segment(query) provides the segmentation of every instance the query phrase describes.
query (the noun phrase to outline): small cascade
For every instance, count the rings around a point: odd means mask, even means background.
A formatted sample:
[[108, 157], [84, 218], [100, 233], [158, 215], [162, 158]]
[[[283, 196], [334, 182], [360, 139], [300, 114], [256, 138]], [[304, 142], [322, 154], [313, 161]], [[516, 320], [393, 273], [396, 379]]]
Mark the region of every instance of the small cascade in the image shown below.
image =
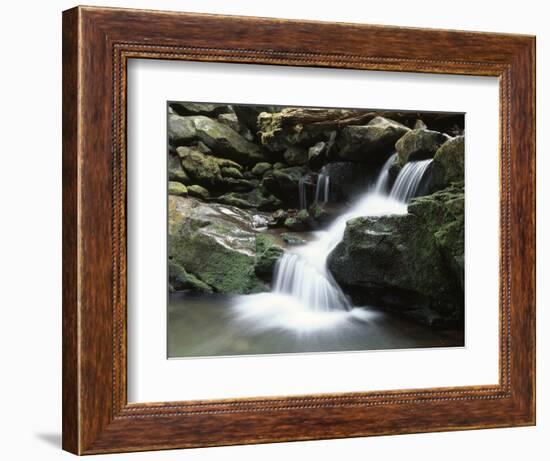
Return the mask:
[[373, 192], [379, 195], [387, 193], [389, 188], [389, 184], [390, 178], [389, 171], [391, 167], [394, 163], [397, 158], [397, 153], [392, 154], [384, 164], [380, 172], [374, 187]]
[[431, 158], [427, 160], [415, 161], [408, 162], [401, 170], [391, 190], [390, 197], [402, 202], [406, 203], [415, 196], [425, 173], [433, 161]]
[[307, 179], [307, 176], [301, 176], [298, 183], [299, 187], [299, 205], [300, 209], [307, 209], [308, 204], [307, 203], [307, 187], [306, 183]]
[[[317, 176], [317, 180], [315, 189], [314, 202], [315, 203], [323, 204], [329, 202], [330, 192], [330, 179], [327, 168], [323, 167]], [[300, 209], [307, 209], [309, 205], [308, 200], [308, 193], [307, 195], [308, 186], [311, 185], [309, 174], [304, 176], [300, 177], [298, 184], [299, 200], [299, 205]]]
[[[302, 314], [307, 313], [308, 322], [315, 320], [311, 316], [315, 314], [331, 314], [349, 311], [353, 314], [353, 306], [328, 270], [327, 261], [330, 254], [343, 237], [347, 222], [351, 219], [363, 216], [377, 216], [407, 213], [407, 203], [417, 192], [423, 176], [432, 161], [428, 160], [407, 163], [400, 172], [390, 192], [389, 190], [389, 170], [396, 158], [395, 153], [386, 162], [379, 173], [375, 185], [364, 194], [351, 206], [347, 212], [340, 216], [324, 231], [317, 232], [317, 238], [309, 243], [286, 251], [279, 259], [276, 265], [272, 292], [263, 294], [262, 302], [274, 308], [270, 315], [274, 315], [278, 312], [293, 312], [297, 320]], [[330, 181], [325, 171], [321, 170], [317, 184], [315, 201], [328, 201]], [[299, 183], [300, 205], [306, 208], [305, 179]], [[243, 312], [250, 313], [249, 305], [243, 305]], [[252, 309], [257, 312], [255, 305]]]
[[323, 166], [319, 173], [317, 181], [315, 197], [315, 203], [321, 203], [323, 204], [328, 202], [329, 200], [330, 182], [330, 178], [326, 166]]
[[343, 309], [347, 310], [351, 308], [351, 304], [325, 267], [318, 265], [300, 253], [294, 253], [286, 252], [278, 261], [275, 270], [273, 292], [290, 295], [304, 306], [308, 306], [315, 311], [328, 311], [336, 309]]

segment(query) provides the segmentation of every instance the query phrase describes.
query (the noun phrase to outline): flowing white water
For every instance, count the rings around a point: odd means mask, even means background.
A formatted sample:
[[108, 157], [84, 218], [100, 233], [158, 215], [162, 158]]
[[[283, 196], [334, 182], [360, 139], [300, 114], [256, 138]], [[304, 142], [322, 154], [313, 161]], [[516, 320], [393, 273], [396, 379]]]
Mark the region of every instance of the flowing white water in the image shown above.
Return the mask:
[[[322, 204], [327, 203], [329, 199], [330, 183], [329, 175], [326, 167], [323, 167], [318, 174], [317, 179], [314, 199], [314, 203], [318, 203]], [[299, 205], [300, 209], [308, 209], [307, 190], [308, 176], [302, 176], [299, 180], [298, 186], [299, 194]]]
[[241, 315], [263, 322], [267, 327], [289, 328], [301, 331], [322, 328], [349, 320], [348, 316], [355, 318], [364, 314], [355, 309], [327, 269], [327, 258], [342, 239], [348, 220], [363, 216], [376, 216], [407, 213], [407, 203], [416, 193], [431, 160], [407, 163], [401, 170], [391, 191], [387, 192], [389, 185], [389, 170], [395, 159], [395, 154], [382, 167], [374, 187], [369, 190], [352, 205], [349, 210], [340, 216], [324, 231], [317, 232], [316, 239], [304, 245], [285, 252], [278, 261], [275, 268], [272, 292], [255, 295], [254, 300], [235, 306]]
[[433, 160], [429, 159], [427, 160], [408, 162], [402, 169], [399, 174], [389, 196], [395, 199], [407, 203], [417, 192], [418, 188], [425, 173]]
[[316, 188], [315, 199], [315, 203], [327, 203], [329, 199], [330, 183], [330, 178], [326, 166], [324, 166], [320, 171], [318, 176]]
[[299, 205], [300, 209], [307, 209], [308, 204], [307, 206], [306, 184], [307, 176], [301, 176], [299, 180], [298, 187], [299, 185]]

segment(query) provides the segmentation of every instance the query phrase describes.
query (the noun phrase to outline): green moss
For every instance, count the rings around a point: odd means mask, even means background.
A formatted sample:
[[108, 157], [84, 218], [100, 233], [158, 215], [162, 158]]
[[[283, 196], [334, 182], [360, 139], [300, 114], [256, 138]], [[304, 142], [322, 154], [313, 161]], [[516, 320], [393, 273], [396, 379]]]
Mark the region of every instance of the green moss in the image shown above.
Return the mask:
[[208, 190], [205, 188], [199, 185], [192, 185], [187, 187], [188, 193], [190, 196], [199, 198], [203, 199], [207, 199], [210, 195]]
[[264, 234], [257, 234], [256, 239], [256, 251], [257, 253], [255, 267], [255, 273], [266, 280], [271, 281], [275, 266], [277, 261], [284, 251], [281, 247], [277, 246], [274, 240], [271, 236]]
[[458, 136], [447, 141], [438, 149], [434, 156], [433, 169], [434, 184], [437, 188], [447, 186], [454, 182], [459, 182], [464, 181], [464, 136]]
[[212, 293], [214, 289], [194, 275], [189, 273], [181, 266], [171, 261], [169, 261], [168, 267], [169, 281], [172, 291], [185, 290], [190, 290], [203, 293]]
[[222, 181], [222, 177], [220, 168], [217, 162], [210, 156], [188, 147], [178, 147], [177, 152], [181, 160], [181, 165], [190, 178], [195, 182], [205, 186], [214, 186]]
[[185, 196], [184, 197], [188, 195], [188, 191], [185, 185], [182, 184], [178, 182], [173, 181], [169, 181], [168, 188], [168, 192], [170, 195], [183, 196]]
[[242, 179], [243, 175], [240, 170], [234, 167], [222, 167], [221, 169], [221, 173], [224, 178], [229, 178]]
[[190, 179], [186, 172], [183, 170], [179, 156], [175, 155], [169, 154], [168, 161], [168, 175], [170, 181], [175, 181], [179, 182], [183, 184], [190, 184]]
[[270, 163], [266, 162], [260, 162], [253, 167], [251, 171], [254, 176], [262, 177], [266, 172], [267, 172], [272, 169], [272, 165]]

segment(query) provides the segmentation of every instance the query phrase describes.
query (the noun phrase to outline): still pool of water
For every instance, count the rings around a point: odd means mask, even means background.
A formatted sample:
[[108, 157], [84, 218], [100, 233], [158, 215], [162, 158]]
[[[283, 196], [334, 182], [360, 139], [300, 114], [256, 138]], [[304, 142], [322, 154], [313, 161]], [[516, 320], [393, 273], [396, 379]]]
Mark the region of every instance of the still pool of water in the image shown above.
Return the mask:
[[182, 292], [170, 294], [168, 312], [168, 358], [321, 352], [329, 352], [463, 346], [463, 330], [442, 331], [405, 319], [400, 316], [374, 308], [356, 308], [349, 312], [312, 313], [300, 310], [291, 304], [283, 302], [278, 306], [276, 298], [267, 293], [246, 296], [214, 295], [190, 295]]

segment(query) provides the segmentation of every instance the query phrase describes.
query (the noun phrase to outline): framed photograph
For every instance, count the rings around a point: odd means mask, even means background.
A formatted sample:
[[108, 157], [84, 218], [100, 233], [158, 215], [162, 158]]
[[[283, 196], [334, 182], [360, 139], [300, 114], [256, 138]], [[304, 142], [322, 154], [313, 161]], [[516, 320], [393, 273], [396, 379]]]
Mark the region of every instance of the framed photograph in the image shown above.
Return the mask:
[[75, 454], [86, 454], [533, 425], [535, 420], [535, 38], [527, 36], [89, 7], [79, 7], [63, 12], [63, 448]]

